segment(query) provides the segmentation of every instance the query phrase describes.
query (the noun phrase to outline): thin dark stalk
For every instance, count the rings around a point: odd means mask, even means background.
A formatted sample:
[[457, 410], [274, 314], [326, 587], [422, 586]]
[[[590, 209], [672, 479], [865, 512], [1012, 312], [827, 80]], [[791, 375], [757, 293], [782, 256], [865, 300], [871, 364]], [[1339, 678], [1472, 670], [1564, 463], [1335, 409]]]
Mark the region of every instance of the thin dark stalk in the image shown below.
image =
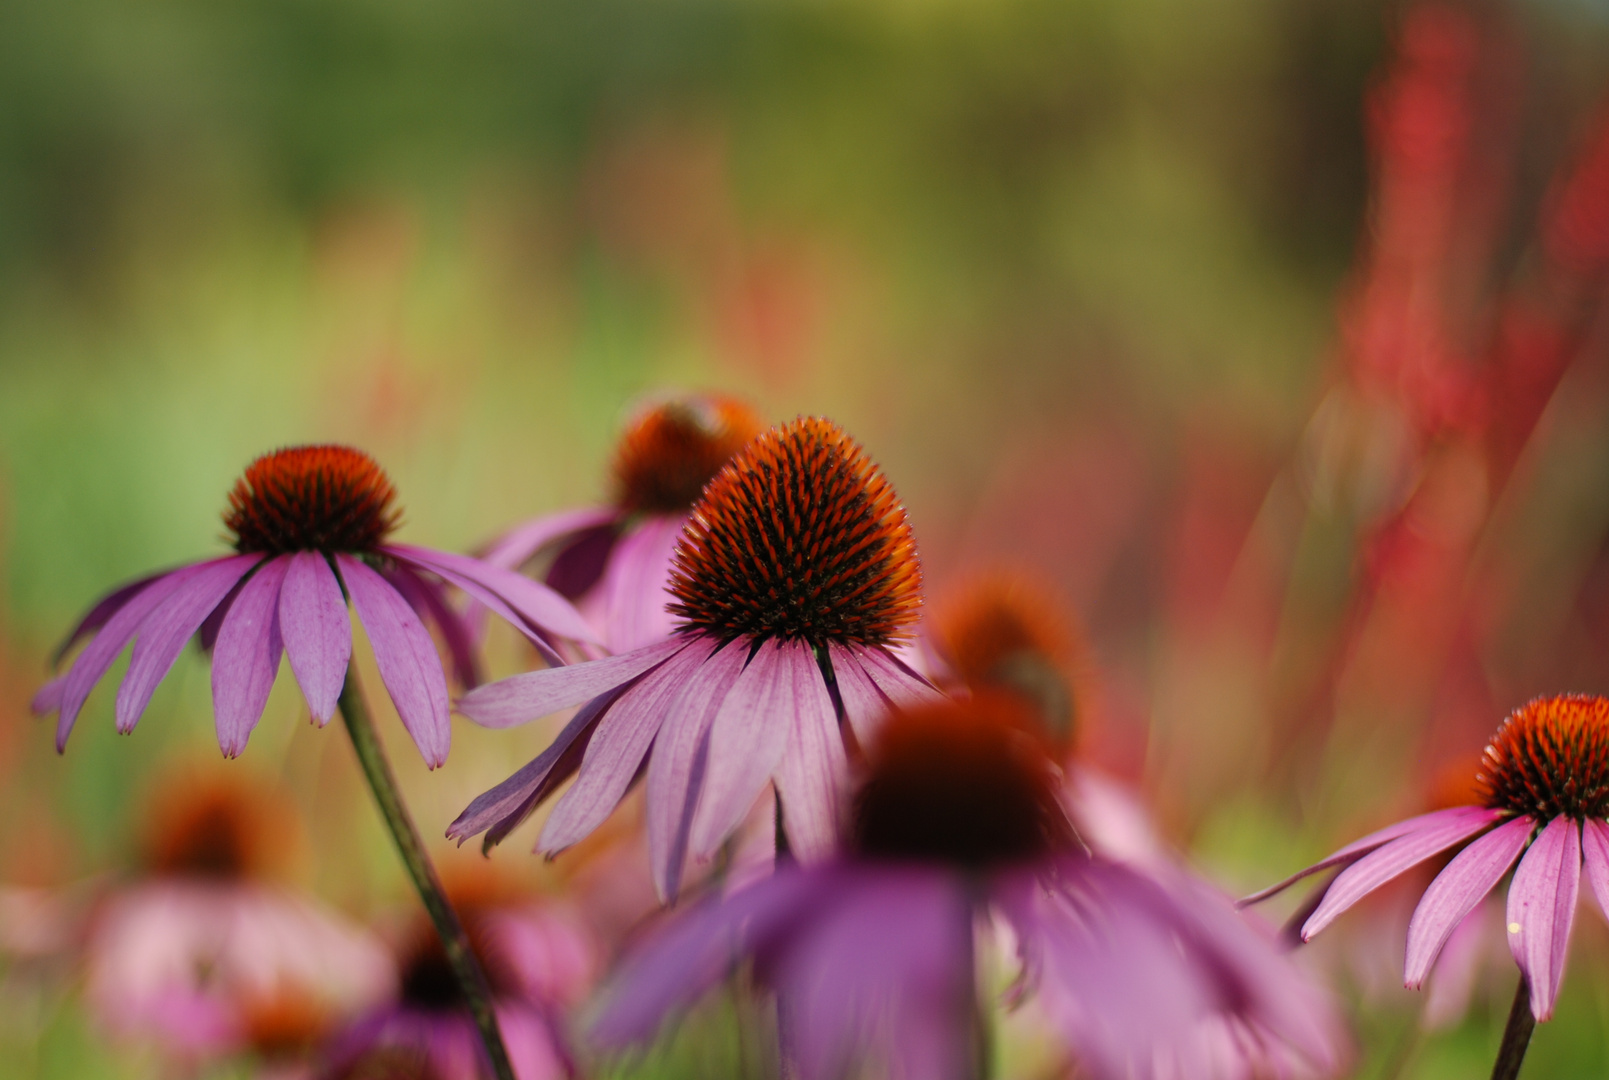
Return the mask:
[[372, 722], [353, 669], [349, 666], [338, 706], [366, 778], [410, 878], [423, 903], [439, 937], [450, 966], [477, 1027], [496, 1080], [516, 1080], [493, 1012], [488, 981], [470, 946], [468, 936], [448, 900], [404, 802]]
[[1528, 982], [1522, 973], [1519, 982], [1492, 1073], [1492, 1080], [1517, 1080], [1535, 1025], [1535, 1020], [1532, 1014]]

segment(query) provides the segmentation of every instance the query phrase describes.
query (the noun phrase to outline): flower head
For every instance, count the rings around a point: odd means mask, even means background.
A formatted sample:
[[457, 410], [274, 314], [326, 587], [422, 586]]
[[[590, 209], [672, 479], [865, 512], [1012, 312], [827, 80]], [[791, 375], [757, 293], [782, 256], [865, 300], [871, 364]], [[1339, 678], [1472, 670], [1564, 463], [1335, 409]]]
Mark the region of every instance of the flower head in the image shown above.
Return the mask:
[[[694, 909], [630, 957], [592, 1033], [608, 1046], [651, 1037], [669, 1011], [702, 995], [744, 959], [777, 998], [784, 1053], [804, 1080], [834, 1076], [870, 1055], [906, 1079], [968, 1076], [979, 989], [975, 982], [980, 924], [999, 919], [1013, 930], [1023, 968], [1015, 996], [1035, 995], [1086, 1074], [1097, 1077], [1246, 1076], [1275, 1058], [1325, 1066], [1336, 1057], [1333, 1023], [1322, 1000], [1287, 964], [1269, 940], [1205, 891], [1180, 880], [1150, 877], [1087, 854], [1062, 816], [1052, 763], [997, 702], [926, 707], [888, 721], [875, 746], [845, 856], [814, 866], [781, 868], [770, 878]], [[1226, 1054], [1237, 1044], [1263, 1053]]]
[[514, 569], [545, 559], [542, 580], [578, 605], [599, 628], [600, 636], [614, 652], [625, 652], [666, 638], [674, 622], [666, 609], [672, 555], [690, 511], [707, 484], [728, 461], [766, 427], [758, 414], [743, 401], [719, 394], [681, 394], [655, 399], [638, 408], [626, 424], [614, 453], [612, 506], [556, 513], [519, 524], [489, 545], [483, 558], [494, 565]]
[[331, 717], [344, 684], [351, 649], [350, 602], [367, 632], [381, 676], [408, 731], [432, 768], [446, 760], [450, 739], [447, 686], [425, 619], [437, 625], [462, 681], [474, 685], [475, 667], [467, 629], [445, 602], [445, 586], [459, 588], [502, 616], [551, 656], [557, 639], [592, 640], [592, 631], [569, 604], [547, 587], [467, 557], [386, 542], [398, 519], [392, 485], [375, 461], [359, 451], [341, 446], [311, 446], [278, 450], [251, 463], [231, 493], [225, 519], [238, 554], [160, 573], [116, 590], [93, 607], [69, 636], [58, 657], [83, 638], [91, 637], [66, 674], [46, 685], [34, 699], [37, 713], [58, 712], [57, 746], [62, 749], [91, 690], [131, 641], [134, 653], [115, 702], [118, 731], [131, 731], [187, 641], [197, 633], [212, 653], [212, 689], [220, 748], [230, 757], [241, 753], [265, 706], [282, 654], [287, 656], [312, 716], [321, 725]]
[[1455, 930], [1517, 862], [1507, 897], [1507, 935], [1511, 953], [1529, 985], [1532, 1010], [1538, 1021], [1550, 1018], [1563, 974], [1583, 869], [1600, 908], [1609, 914], [1609, 833], [1606, 752], [1609, 742], [1609, 700], [1584, 694], [1537, 698], [1513, 712], [1501, 725], [1484, 752], [1475, 790], [1481, 805], [1456, 806], [1395, 823], [1341, 849], [1293, 877], [1247, 899], [1256, 902], [1313, 873], [1340, 865], [1341, 871], [1325, 887], [1301, 931], [1306, 941], [1373, 890], [1434, 856], [1453, 849], [1457, 852], [1427, 888], [1409, 923], [1404, 983], [1419, 988]]
[[672, 638], [609, 659], [521, 675], [475, 690], [461, 701], [460, 710], [483, 725], [504, 728], [577, 704], [584, 705], [545, 753], [472, 804], [448, 831], [460, 840], [487, 831], [487, 844], [500, 840], [573, 774], [578, 780], [555, 805], [537, 845], [552, 854], [585, 837], [605, 819], [646, 764], [648, 830], [655, 882], [662, 896], [675, 896], [686, 856], [712, 857], [770, 783], [781, 803], [783, 829], [795, 852], [808, 860], [833, 848], [847, 765], [843, 719], [864, 744], [889, 706], [939, 696], [887, 649], [917, 617], [921, 575], [910, 527], [889, 483], [855, 442], [831, 421], [802, 417], [752, 440], [705, 489], [677, 550], [674, 584], [680, 625]]

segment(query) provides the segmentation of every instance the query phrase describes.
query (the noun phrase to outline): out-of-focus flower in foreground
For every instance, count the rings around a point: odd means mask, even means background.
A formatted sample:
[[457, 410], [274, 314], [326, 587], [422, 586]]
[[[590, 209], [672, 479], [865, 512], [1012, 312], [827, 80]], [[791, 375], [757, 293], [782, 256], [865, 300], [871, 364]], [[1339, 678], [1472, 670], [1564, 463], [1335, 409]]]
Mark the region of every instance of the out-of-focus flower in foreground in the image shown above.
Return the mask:
[[870, 1054], [907, 1079], [977, 1076], [983, 1047], [975, 943], [983, 920], [1002, 919], [1016, 939], [1022, 971], [1013, 996], [1035, 994], [1085, 1073], [1094, 1077], [1249, 1076], [1298, 1061], [1320, 1069], [1336, 1065], [1338, 1038], [1328, 1006], [1263, 933], [1240, 919], [1226, 902], [1087, 854], [1060, 808], [1056, 770], [1000, 699], [977, 699], [898, 715], [884, 726], [868, 778], [857, 799], [849, 854], [815, 867], [786, 866], [759, 883], [690, 911], [627, 960], [591, 1032], [605, 1046], [638, 1043], [654, 1035], [667, 1014], [701, 996], [743, 961], [776, 996], [783, 1053], [804, 1080], [831, 1077]]
[[1430, 812], [1380, 829], [1282, 882], [1247, 899], [1245, 904], [1261, 900], [1316, 872], [1338, 866], [1344, 868], [1324, 888], [1300, 932], [1306, 941], [1373, 890], [1445, 850], [1461, 848], [1426, 890], [1409, 922], [1404, 979], [1409, 988], [1419, 988], [1456, 929], [1518, 861], [1507, 895], [1506, 928], [1510, 950], [1521, 971], [1532, 1014], [1539, 1021], [1551, 1017], [1564, 970], [1583, 869], [1600, 908], [1609, 913], [1609, 699], [1575, 694], [1535, 699], [1510, 715], [1492, 738], [1481, 761], [1481, 803]]
[[847, 762], [841, 716], [864, 745], [889, 706], [939, 694], [888, 650], [917, 619], [923, 595], [914, 537], [894, 490], [856, 442], [829, 420], [802, 417], [752, 440], [708, 485], [676, 550], [672, 610], [682, 620], [673, 638], [617, 657], [519, 675], [478, 689], [460, 701], [460, 710], [485, 727], [507, 727], [585, 702], [548, 750], [499, 786], [477, 798], [448, 831], [460, 841], [486, 830], [488, 846], [502, 839], [573, 774], [578, 778], [548, 816], [537, 847], [554, 854], [588, 835], [607, 817], [646, 765], [648, 834], [655, 885], [662, 897], [676, 896], [686, 857], [710, 858], [743, 821], [769, 782], [776, 790], [786, 837], [796, 855], [818, 859], [833, 850]]
[[[517, 1080], [544, 1080], [570, 1075], [572, 1068], [563, 1024], [565, 1013], [589, 991], [598, 968], [597, 945], [578, 920], [560, 907], [520, 899], [484, 881], [448, 887], [490, 985], [493, 1005]], [[330, 1041], [319, 1075], [334, 1078], [381, 1076], [429, 1077], [433, 1080], [481, 1080], [492, 1076], [472, 1018], [437, 937], [422, 919], [398, 950], [399, 983], [396, 997], [353, 1020]]]
[[366, 630], [381, 676], [405, 727], [432, 769], [446, 761], [450, 743], [448, 691], [440, 660], [423, 618], [438, 626], [461, 678], [472, 685], [475, 667], [468, 632], [443, 599], [444, 585], [454, 586], [503, 616], [552, 657], [552, 639], [594, 640], [593, 631], [569, 603], [543, 584], [460, 555], [385, 542], [399, 521], [394, 489], [382, 469], [366, 454], [344, 446], [320, 445], [279, 450], [254, 460], [232, 491], [224, 520], [238, 554], [179, 567], [127, 584], [103, 598], [81, 620], [58, 652], [58, 659], [85, 636], [94, 635], [67, 672], [42, 688], [33, 700], [36, 713], [58, 712], [57, 747], [62, 749], [90, 692], [132, 640], [134, 652], [116, 699], [117, 730], [131, 731], [187, 641], [197, 633], [212, 653], [212, 690], [219, 746], [228, 757], [240, 754], [263, 711], [283, 654], [287, 656], [313, 718], [322, 726], [336, 710], [352, 648], [348, 598]]
[[366, 1006], [388, 994], [395, 975], [382, 945], [361, 929], [276, 882], [284, 868], [286, 837], [294, 831], [284, 808], [265, 791], [234, 776], [227, 782], [187, 778], [172, 784], [151, 818], [140, 879], [111, 891], [100, 903], [86, 943], [87, 997], [93, 1013], [108, 1030], [122, 1037], [150, 1040], [183, 1057], [202, 1057], [253, 1050], [266, 1055], [305, 1049], [344, 1011]]
[[721, 395], [697, 393], [649, 403], [629, 421], [616, 449], [613, 465], [613, 505], [550, 514], [515, 526], [489, 546], [482, 557], [492, 565], [516, 569], [543, 555], [550, 558], [541, 579], [580, 607], [597, 626], [605, 644], [615, 653], [627, 652], [668, 637], [675, 623], [666, 609], [672, 554], [691, 510], [707, 484], [735, 453], [766, 428], [759, 415], [743, 402]]

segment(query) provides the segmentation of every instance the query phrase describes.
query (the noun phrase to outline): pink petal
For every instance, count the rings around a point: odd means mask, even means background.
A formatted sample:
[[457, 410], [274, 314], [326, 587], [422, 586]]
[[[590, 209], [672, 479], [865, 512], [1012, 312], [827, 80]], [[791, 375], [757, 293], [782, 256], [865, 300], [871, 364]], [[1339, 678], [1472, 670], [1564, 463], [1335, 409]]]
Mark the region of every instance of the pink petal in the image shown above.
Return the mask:
[[92, 632], [98, 630], [130, 600], [148, 585], [174, 571], [170, 570], [147, 576], [119, 587], [96, 602], [52, 654], [51, 662], [53, 666], [59, 664], [75, 643]]
[[465, 618], [454, 611], [445, 598], [445, 587], [418, 574], [408, 567], [398, 563], [381, 574], [401, 594], [422, 620], [435, 625], [451, 658], [454, 676], [467, 691], [480, 684], [479, 665], [475, 653], [474, 635]]
[[134, 636], [149, 614], [186, 581], [213, 563], [202, 563], [184, 567], [154, 581], [131, 597], [111, 616], [70, 668], [62, 685], [58, 700], [60, 710], [56, 743], [58, 751], [64, 750], [66, 740], [89, 693]]
[[30, 701], [30, 710], [33, 715], [42, 717], [60, 709], [67, 675], [61, 675], [45, 683], [35, 694]]
[[402, 721], [430, 768], [440, 767], [448, 755], [451, 733], [447, 689], [441, 663], [430, 635], [406, 601], [377, 572], [350, 555], [336, 555], [337, 563], [357, 614], [368, 635], [382, 679], [393, 700]]
[[289, 558], [278, 557], [267, 560], [242, 586], [219, 629], [213, 652], [212, 685], [216, 727], [221, 751], [231, 758], [242, 752], [263, 711], [279, 667], [283, 647], [277, 613], [280, 591], [290, 566]]
[[448, 828], [446, 835], [460, 842], [489, 829], [485, 844], [487, 849], [503, 839], [561, 784], [577, 771], [598, 720], [630, 684], [596, 696], [579, 710], [546, 750], [503, 782], [477, 797]]
[[649, 515], [620, 539], [611, 556], [603, 582], [608, 646], [612, 651], [625, 652], [662, 639], [673, 631], [677, 621], [665, 608], [671, 597], [667, 590], [672, 556], [686, 520], [686, 515]]
[[1443, 822], [1461, 822], [1478, 815], [1484, 823], [1494, 821], [1500, 816], [1499, 812], [1476, 807], [1462, 806], [1436, 811], [1399, 821], [1374, 832], [1336, 851], [1324, 859], [1269, 887], [1241, 899], [1237, 904], [1244, 906], [1256, 903], [1273, 896], [1306, 877], [1337, 865], [1354, 861], [1370, 851], [1398, 838], [1427, 827], [1434, 827]]
[[556, 804], [543, 829], [537, 847], [552, 856], [588, 835], [611, 813], [641, 768], [672, 702], [681, 694], [686, 682], [714, 650], [714, 643], [708, 639], [693, 643], [627, 690], [601, 720], [589, 742], [575, 783]]
[[1365, 895], [1419, 863], [1485, 829], [1500, 815], [1499, 811], [1461, 806], [1458, 810], [1426, 815], [1411, 820], [1419, 823], [1413, 831], [1400, 836], [1359, 858], [1337, 876], [1326, 891], [1322, 902], [1302, 928], [1302, 940], [1307, 941]]
[[598, 644], [595, 631], [567, 600], [545, 584], [531, 580], [513, 571], [461, 555], [406, 545], [389, 545], [381, 550], [393, 557], [426, 569], [461, 589], [506, 619], [529, 637], [538, 638], [538, 632], [547, 632], [579, 642]]
[[1564, 970], [1579, 888], [1582, 860], [1579, 824], [1569, 817], [1558, 816], [1547, 824], [1521, 860], [1509, 888], [1507, 904], [1508, 937], [1510, 950], [1530, 986], [1532, 1010], [1537, 1020], [1545, 1021], [1551, 1016]]
[[626, 654], [569, 666], [544, 669], [513, 676], [478, 688], [461, 698], [457, 704], [458, 711], [481, 726], [496, 729], [509, 728], [588, 700], [634, 679], [689, 645], [690, 636], [678, 637]]
[[884, 695], [899, 709], [908, 709], [947, 701], [946, 697], [923, 677], [912, 670], [886, 649], [874, 646], [859, 650], [860, 666]]
[[1525, 848], [1535, 823], [1530, 817], [1519, 817], [1506, 822], [1472, 842], [1454, 857], [1427, 889], [1413, 914], [1408, 930], [1404, 980], [1407, 987], [1418, 990], [1454, 930], [1477, 904], [1492, 890]]
[[1583, 822], [1582, 842], [1585, 874], [1600, 911], [1609, 919], [1609, 825], [1600, 820], [1588, 819]]
[[863, 748], [874, 744], [877, 727], [894, 706], [863, 669], [861, 661], [862, 650], [833, 643], [828, 646], [829, 656], [846, 717], [857, 740]]
[[702, 785], [702, 773], [710, 725], [744, 666], [748, 648], [741, 642], [733, 642], [715, 652], [687, 679], [680, 696], [668, 710], [650, 755], [646, 785], [647, 825], [651, 868], [656, 891], [662, 901], [673, 900], [678, 893], [692, 817]]
[[[768, 640], [762, 644], [739, 676], [710, 726], [704, 787], [695, 810], [691, 832], [691, 847], [695, 858], [709, 858], [745, 816], [771, 776], [786, 746], [787, 732], [794, 709], [794, 666], [814, 662], [803, 643]], [[727, 647], [741, 647], [742, 639]]]
[[804, 861], [817, 861], [830, 855], [837, 846], [842, 793], [847, 783], [848, 766], [843, 741], [833, 703], [814, 656], [806, 652], [803, 663], [792, 663], [794, 682], [794, 712], [787, 720], [787, 742], [774, 778], [783, 813], [783, 825], [793, 852]]
[[322, 727], [334, 713], [344, 681], [352, 650], [350, 617], [340, 583], [323, 555], [305, 550], [290, 557], [288, 572], [280, 593], [279, 624], [289, 662], [314, 720]]
[[133, 729], [158, 685], [171, 668], [185, 644], [205, 619], [250, 569], [263, 560], [260, 554], [251, 554], [222, 559], [206, 564], [184, 582], [141, 623], [128, 671], [119, 689], [116, 702], [117, 731], [125, 733]]
[[493, 541], [480, 556], [481, 560], [489, 564], [509, 569], [516, 569], [540, 552], [542, 548], [571, 534], [615, 522], [619, 519], [619, 512], [612, 508], [591, 508], [561, 512], [533, 519], [518, 526]]

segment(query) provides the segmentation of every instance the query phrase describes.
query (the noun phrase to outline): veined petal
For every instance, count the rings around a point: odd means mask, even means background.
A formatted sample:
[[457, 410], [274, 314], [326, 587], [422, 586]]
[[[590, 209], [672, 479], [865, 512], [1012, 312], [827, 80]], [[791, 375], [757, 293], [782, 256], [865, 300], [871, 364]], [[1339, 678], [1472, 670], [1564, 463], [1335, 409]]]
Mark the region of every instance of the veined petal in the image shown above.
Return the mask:
[[1427, 889], [1413, 914], [1408, 929], [1404, 980], [1407, 987], [1418, 990], [1454, 930], [1476, 905], [1492, 890], [1525, 848], [1535, 823], [1530, 817], [1519, 817], [1506, 822], [1472, 842], [1455, 856]]
[[73, 645], [87, 635], [101, 628], [130, 600], [148, 585], [174, 572], [170, 570], [147, 576], [119, 587], [96, 602], [52, 654], [51, 660], [52, 666], [59, 665]]
[[887, 696], [882, 692], [863, 669], [860, 658], [862, 650], [830, 642], [828, 651], [845, 716], [858, 742], [864, 747], [874, 744], [878, 725], [893, 707]]
[[538, 845], [546, 854], [555, 854], [585, 837], [611, 813], [641, 768], [673, 700], [682, 692], [686, 681], [715, 648], [711, 640], [696, 641], [626, 690], [602, 719], [589, 742], [575, 783], [556, 804], [543, 829]]
[[481, 682], [472, 631], [465, 619], [452, 610], [443, 595], [444, 587], [423, 577], [407, 566], [399, 563], [381, 574], [401, 594], [422, 620], [434, 623], [451, 658], [454, 674], [466, 691], [473, 688]]
[[90, 691], [132, 639], [149, 614], [186, 581], [214, 562], [183, 567], [151, 582], [133, 595], [115, 612], [77, 658], [65, 677], [58, 700], [60, 711], [57, 728], [57, 750], [62, 751], [76, 719]]
[[492, 542], [480, 556], [482, 562], [514, 570], [540, 552], [542, 548], [571, 534], [617, 521], [620, 515], [616, 509], [606, 507], [564, 511], [537, 518], [515, 527]]
[[512, 727], [586, 701], [637, 677], [686, 647], [693, 638], [683, 635], [630, 653], [568, 666], [543, 669], [517, 675], [480, 687], [461, 698], [457, 704], [458, 711], [481, 726], [496, 729]]
[[909, 709], [946, 701], [945, 695], [923, 677], [911, 669], [886, 649], [874, 645], [857, 651], [861, 667], [882, 693], [899, 709]]
[[785, 717], [788, 738], [774, 778], [783, 813], [783, 824], [793, 852], [805, 862], [826, 858], [836, 848], [842, 793], [847, 782], [848, 766], [842, 737], [833, 704], [814, 655], [808, 651], [785, 660], [794, 685], [792, 714]]
[[278, 616], [279, 594], [291, 563], [287, 557], [267, 559], [241, 587], [219, 629], [213, 651], [212, 686], [216, 728], [221, 751], [231, 759], [241, 753], [260, 718], [276, 676], [283, 648]]
[[1375, 889], [1426, 859], [1486, 829], [1500, 812], [1470, 807], [1458, 808], [1472, 813], [1446, 816], [1426, 815], [1417, 819], [1419, 826], [1359, 858], [1339, 874], [1328, 888], [1322, 902], [1302, 928], [1302, 940], [1309, 940], [1343, 912]]
[[1561, 816], [1549, 821], [1521, 860], [1510, 885], [1507, 902], [1507, 925], [1510, 950], [1530, 986], [1532, 1012], [1538, 1021], [1550, 1019], [1562, 979], [1579, 888], [1582, 861], [1579, 823], [1570, 818]]
[[206, 564], [158, 605], [140, 626], [128, 672], [119, 688], [116, 704], [117, 730], [125, 733], [133, 729], [158, 685], [171, 668], [185, 644], [211, 612], [246, 574], [264, 558], [259, 553], [222, 559]]
[[1237, 905], [1244, 906], [1256, 903], [1273, 896], [1306, 877], [1337, 865], [1355, 861], [1371, 851], [1403, 836], [1425, 829], [1441, 827], [1445, 823], [1450, 824], [1479, 820], [1483, 825], [1497, 820], [1501, 815], [1501, 811], [1469, 806], [1460, 806], [1431, 812], [1393, 823], [1337, 850], [1322, 860], [1271, 886], [1241, 899]]
[[715, 652], [687, 679], [680, 697], [671, 705], [651, 751], [646, 782], [647, 826], [651, 867], [656, 891], [662, 901], [673, 900], [678, 894], [693, 812], [702, 786], [708, 730], [744, 665], [748, 651], [741, 642], [733, 642]]
[[447, 688], [441, 664], [430, 635], [406, 601], [378, 573], [354, 557], [342, 554], [335, 558], [357, 613], [368, 635], [382, 679], [393, 700], [402, 721], [430, 768], [441, 766], [449, 752], [451, 735]]
[[324, 556], [308, 550], [291, 555], [279, 602], [279, 623], [284, 645], [293, 672], [314, 720], [322, 727], [333, 715], [344, 681], [352, 650], [350, 618], [340, 584]]
[[594, 698], [579, 710], [546, 750], [506, 780], [477, 797], [448, 828], [446, 835], [460, 842], [489, 829], [483, 846], [488, 851], [528, 817], [556, 788], [577, 771], [598, 720], [621, 694], [633, 684], [628, 682]]
[[509, 621], [529, 637], [537, 637], [539, 631], [590, 644], [599, 644], [595, 631], [567, 600], [546, 585], [507, 569], [462, 555], [407, 545], [389, 545], [381, 549], [387, 554], [430, 571], [463, 590]]
[[704, 787], [694, 814], [690, 835], [692, 854], [697, 858], [710, 857], [743, 819], [774, 771], [786, 745], [787, 729], [793, 709], [793, 685], [787, 664], [808, 651], [802, 643], [768, 640], [759, 647], [733, 686], [711, 724]]
[[1584, 871], [1594, 898], [1601, 912], [1609, 919], [1609, 825], [1602, 820], [1588, 819], [1583, 822], [1582, 840]]

